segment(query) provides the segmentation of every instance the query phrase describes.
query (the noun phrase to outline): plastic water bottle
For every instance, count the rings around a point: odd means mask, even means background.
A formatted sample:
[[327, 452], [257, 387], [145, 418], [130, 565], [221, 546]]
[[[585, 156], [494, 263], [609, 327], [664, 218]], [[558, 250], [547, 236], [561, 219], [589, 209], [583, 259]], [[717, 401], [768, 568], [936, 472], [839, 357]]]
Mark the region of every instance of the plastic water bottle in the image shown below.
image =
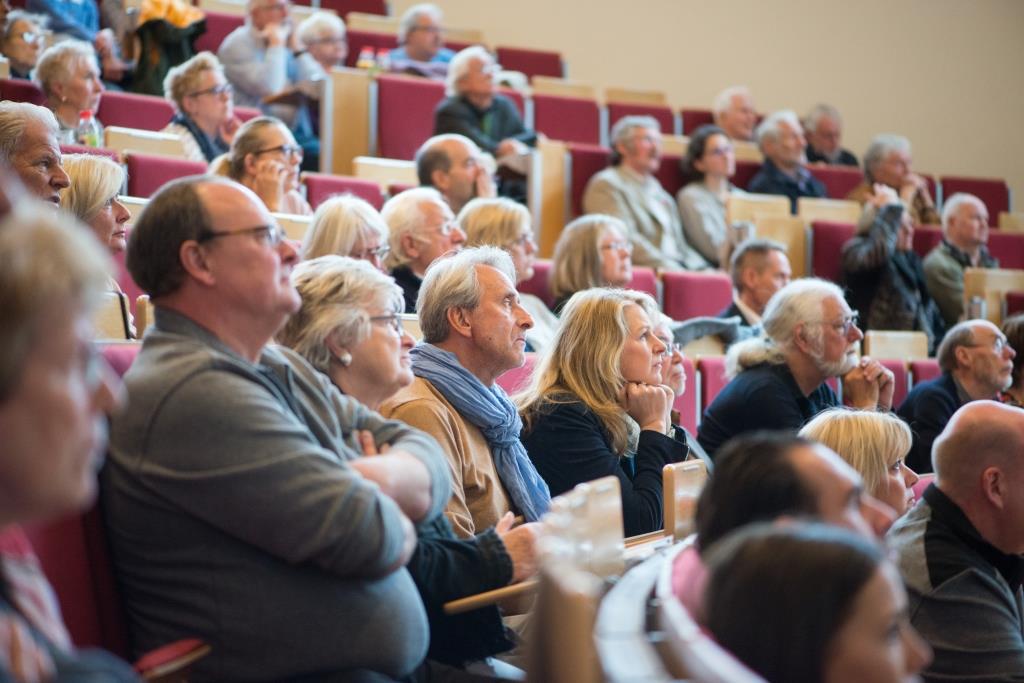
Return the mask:
[[372, 47], [367, 46], [361, 49], [356, 64], [357, 69], [372, 70], [375, 68], [376, 64], [374, 57], [374, 52]]
[[377, 50], [376, 61], [376, 65], [378, 72], [387, 73], [391, 70], [390, 57], [390, 50], [386, 48], [381, 48]]
[[80, 112], [79, 117], [79, 122], [75, 134], [75, 138], [79, 144], [90, 147], [103, 147], [103, 127], [90, 110], [85, 110]]

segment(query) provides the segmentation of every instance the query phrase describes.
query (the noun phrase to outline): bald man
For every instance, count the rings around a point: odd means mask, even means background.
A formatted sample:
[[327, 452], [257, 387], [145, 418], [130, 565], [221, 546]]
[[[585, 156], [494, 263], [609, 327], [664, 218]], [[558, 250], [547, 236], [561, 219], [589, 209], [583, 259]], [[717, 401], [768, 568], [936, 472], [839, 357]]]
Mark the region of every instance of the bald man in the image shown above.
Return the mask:
[[914, 625], [934, 649], [934, 661], [924, 673], [925, 680], [958, 681], [1024, 681], [1024, 608], [1021, 585], [1024, 570], [1024, 428], [1024, 411], [984, 399], [959, 408], [935, 443], [932, 455], [937, 481], [925, 491], [922, 500], [889, 531], [888, 538], [909, 593], [909, 614]]

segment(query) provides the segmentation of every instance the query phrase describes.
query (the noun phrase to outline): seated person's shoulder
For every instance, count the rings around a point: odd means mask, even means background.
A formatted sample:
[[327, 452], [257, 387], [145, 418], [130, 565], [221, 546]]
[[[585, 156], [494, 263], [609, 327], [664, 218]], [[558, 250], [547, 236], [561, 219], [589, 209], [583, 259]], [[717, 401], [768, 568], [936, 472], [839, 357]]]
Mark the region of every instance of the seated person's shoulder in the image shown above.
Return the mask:
[[428, 419], [436, 421], [451, 421], [457, 414], [454, 409], [438, 390], [428, 381], [417, 376], [410, 385], [401, 389], [381, 404], [380, 413], [386, 417], [408, 422], [414, 426], [422, 419]]

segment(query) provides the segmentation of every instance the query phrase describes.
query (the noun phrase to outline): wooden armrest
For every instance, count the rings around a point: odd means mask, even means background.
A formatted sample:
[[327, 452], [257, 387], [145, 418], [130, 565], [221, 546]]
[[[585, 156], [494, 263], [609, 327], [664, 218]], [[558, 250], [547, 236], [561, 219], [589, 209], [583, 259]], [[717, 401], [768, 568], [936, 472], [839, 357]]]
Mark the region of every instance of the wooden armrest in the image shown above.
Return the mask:
[[208, 654], [211, 650], [209, 645], [198, 639], [184, 639], [169, 644], [147, 653], [135, 663], [134, 668], [144, 680], [156, 683], [169, 683], [173, 681], [183, 681], [187, 679], [187, 671], [195, 662]]
[[502, 600], [526, 594], [534, 591], [539, 583], [536, 579], [530, 579], [519, 583], [465, 597], [445, 603], [444, 608], [445, 614], [451, 615], [463, 613], [494, 604]]
[[639, 535], [630, 537], [625, 539], [625, 547], [628, 548], [658, 540], [667, 534], [664, 529]]

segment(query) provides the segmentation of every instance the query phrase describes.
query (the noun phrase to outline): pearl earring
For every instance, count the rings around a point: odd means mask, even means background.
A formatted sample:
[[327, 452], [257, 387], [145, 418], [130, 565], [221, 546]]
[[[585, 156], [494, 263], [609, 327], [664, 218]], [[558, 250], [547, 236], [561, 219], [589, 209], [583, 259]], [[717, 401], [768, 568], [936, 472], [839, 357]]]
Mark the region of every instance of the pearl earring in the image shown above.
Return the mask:
[[335, 359], [344, 367], [348, 367], [352, 362], [352, 358], [351, 354], [347, 351], [342, 351], [334, 355]]

